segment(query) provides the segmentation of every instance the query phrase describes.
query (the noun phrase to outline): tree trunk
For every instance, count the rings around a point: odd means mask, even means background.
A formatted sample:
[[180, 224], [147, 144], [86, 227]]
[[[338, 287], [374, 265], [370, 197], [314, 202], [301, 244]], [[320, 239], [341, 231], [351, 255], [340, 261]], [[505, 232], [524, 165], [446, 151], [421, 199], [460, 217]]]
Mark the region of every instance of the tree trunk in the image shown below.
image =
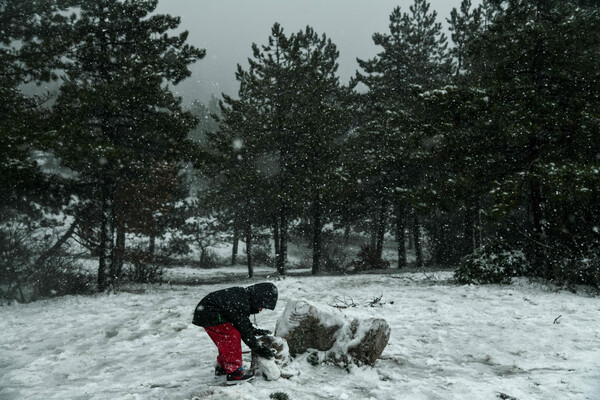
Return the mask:
[[414, 243], [416, 259], [416, 267], [420, 269], [424, 266], [422, 250], [420, 234], [420, 225], [418, 215], [415, 213], [413, 221], [413, 231]]
[[377, 243], [378, 222], [379, 212], [374, 210], [372, 212], [371, 210], [372, 219], [370, 229], [370, 246], [372, 249], [376, 249]]
[[279, 265], [279, 260], [281, 248], [280, 247], [280, 232], [278, 224], [277, 218], [275, 218], [273, 228], [273, 238], [274, 242], [275, 254], [276, 266]]
[[[533, 129], [529, 133], [527, 151], [529, 196], [529, 210], [531, 214], [531, 219], [530, 223], [531, 231], [531, 241], [532, 261], [533, 267], [542, 278], [550, 279], [551, 271], [547, 269], [548, 263], [544, 263], [541, 245], [543, 241], [543, 230], [542, 221], [544, 218], [542, 204], [543, 200], [542, 193], [542, 183], [536, 174], [533, 167], [538, 157], [539, 151], [539, 145], [538, 132], [542, 138], [543, 132]], [[532, 78], [534, 83], [538, 81], [537, 68], [532, 70]]]
[[530, 196], [530, 206], [532, 214], [532, 222], [533, 224], [532, 229], [535, 235], [535, 239], [539, 239], [542, 233], [543, 229], [541, 222], [543, 218], [543, 213], [541, 205], [542, 202], [541, 189], [538, 179], [533, 179], [533, 182], [531, 183]]
[[153, 232], [151, 235], [149, 239], [149, 247], [148, 251], [151, 259], [153, 262], [154, 258], [156, 243], [156, 236]]
[[313, 255], [313, 259], [312, 274], [316, 275], [320, 272], [321, 268], [322, 242], [322, 209], [319, 197], [318, 195], [313, 204], [313, 237], [312, 241]]
[[445, 217], [444, 213], [437, 211], [433, 213], [432, 218], [434, 219], [435, 223], [430, 226], [429, 231], [431, 250], [430, 255], [432, 256], [430, 261], [437, 264], [441, 264], [445, 262], [449, 245], [446, 239], [446, 233], [444, 228], [445, 222], [444, 224]]
[[278, 256], [277, 261], [277, 270], [280, 275], [285, 275], [286, 271], [285, 265], [287, 257], [287, 243], [288, 239], [287, 222], [287, 218], [286, 214], [284, 210], [282, 210], [280, 216], [280, 224], [279, 228], [280, 232], [280, 247]]
[[343, 241], [344, 247], [347, 247], [349, 245], [350, 239], [350, 233], [351, 229], [350, 224], [351, 223], [347, 222], [345, 224]]
[[540, 272], [542, 277], [548, 279], [550, 278], [550, 271], [544, 268], [544, 265], [541, 245], [543, 241], [543, 229], [542, 222], [543, 216], [541, 186], [537, 178], [530, 178], [530, 188], [529, 205], [532, 217], [532, 228], [531, 226], [532, 236], [531, 240], [532, 242], [531, 247], [533, 251], [533, 262], [534, 268]]
[[110, 260], [110, 255], [112, 240], [110, 233], [111, 231], [110, 215], [112, 210], [109, 199], [110, 197], [108, 183], [104, 182], [103, 181], [101, 189], [101, 220], [100, 233], [99, 256], [99, 263], [97, 279], [99, 292], [103, 292], [108, 288], [107, 269], [107, 264]]
[[483, 245], [484, 241], [484, 235], [483, 222], [482, 213], [479, 205], [478, 205], [475, 217], [476, 217], [476, 231], [474, 236], [475, 238], [474, 245], [475, 249], [477, 249]]
[[376, 252], [377, 256], [381, 259], [383, 255], [383, 245], [384, 241], [387, 222], [387, 200], [384, 198], [382, 198], [379, 212], [377, 229], [377, 233]]
[[398, 269], [402, 269], [406, 267], [407, 263], [405, 243], [405, 227], [406, 223], [405, 214], [405, 205], [398, 203], [396, 206], [396, 238], [398, 249]]
[[474, 226], [475, 222], [474, 215], [475, 209], [472, 207], [467, 207], [465, 212], [464, 233], [464, 237], [465, 247], [463, 256], [474, 253], [475, 248], [475, 231]]
[[120, 216], [117, 209], [118, 205], [114, 200], [113, 205], [112, 221], [113, 219], [113, 232], [116, 232], [115, 247], [109, 269], [110, 281], [113, 285], [117, 284], [121, 277], [123, 268], [125, 252], [125, 243], [126, 239], [124, 218]]
[[251, 222], [247, 221], [245, 225], [246, 248], [247, 263], [248, 271], [248, 278], [252, 278], [253, 276], [252, 252], [252, 229]]
[[115, 241], [116, 235], [116, 221], [117, 221], [115, 212], [116, 208], [114, 193], [111, 189], [110, 198], [110, 227], [110, 242], [109, 263], [108, 268], [109, 266], [108, 284], [112, 286], [114, 275], [114, 271], [115, 263], [114, 265], [116, 245]]
[[237, 220], [234, 221], [233, 234], [233, 242], [232, 253], [231, 264], [232, 266], [236, 264], [239, 247], [239, 227], [237, 221]]
[[111, 284], [117, 284], [121, 277], [122, 277], [122, 273], [124, 261], [126, 239], [125, 230], [124, 226], [118, 225], [116, 229], [116, 239], [114, 253], [111, 261], [110, 270], [110, 278]]

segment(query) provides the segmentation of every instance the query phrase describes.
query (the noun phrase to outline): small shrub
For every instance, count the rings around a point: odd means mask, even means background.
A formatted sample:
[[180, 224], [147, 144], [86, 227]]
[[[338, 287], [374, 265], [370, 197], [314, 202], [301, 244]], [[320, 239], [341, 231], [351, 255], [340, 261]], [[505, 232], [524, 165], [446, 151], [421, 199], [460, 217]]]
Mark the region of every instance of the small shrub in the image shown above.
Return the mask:
[[58, 239], [57, 234], [51, 229], [59, 225], [50, 221], [29, 219], [27, 216], [15, 214], [7, 218], [7, 222], [0, 225], [0, 298], [9, 301], [30, 302], [45, 298], [66, 295], [86, 294], [95, 291], [94, 278], [80, 270], [75, 257], [66, 253], [52, 248]]
[[184, 237], [174, 236], [169, 239], [165, 247], [167, 247], [161, 251], [168, 254], [170, 258], [171, 257], [183, 256], [188, 254], [191, 252], [190, 241]]
[[252, 246], [252, 259], [253, 263], [258, 264], [270, 266], [274, 265], [274, 259], [272, 255], [271, 245], [267, 242], [262, 241], [257, 243]]
[[512, 277], [517, 277], [526, 275], [529, 271], [529, 264], [524, 254], [521, 250], [510, 249], [506, 244], [498, 241], [489, 243], [479, 248], [473, 253], [465, 258], [460, 267], [455, 271], [454, 278], [457, 283], [462, 284], [481, 284], [510, 283]]
[[273, 400], [290, 400], [290, 399], [289, 395], [284, 392], [275, 392], [271, 394], [270, 394], [269, 398]]
[[130, 269], [129, 278], [132, 282], [141, 283], [158, 283], [162, 282], [163, 267], [157, 264], [149, 263], [140, 263], [142, 262], [133, 264], [133, 268]]
[[555, 281], [560, 284], [575, 285], [585, 285], [600, 288], [600, 248], [594, 247], [590, 247], [579, 254], [567, 256], [558, 261], [553, 265], [552, 272], [552, 276]]
[[371, 270], [386, 269], [390, 267], [390, 262], [379, 257], [376, 250], [370, 246], [366, 245], [361, 247], [361, 249], [357, 256], [358, 260], [354, 260], [350, 263], [350, 267], [356, 272], [361, 271]]
[[323, 270], [333, 272], [337, 272], [342, 271], [346, 268], [347, 264], [347, 259], [348, 257], [342, 245], [337, 243], [333, 243], [325, 246], [323, 250], [322, 257], [322, 266]]
[[47, 261], [45, 267], [38, 272], [33, 285], [33, 294], [31, 300], [67, 295], [75, 295], [90, 294], [96, 290], [95, 277], [78, 269], [69, 257], [53, 257]]
[[216, 255], [213, 251], [206, 249], [205, 249], [201, 252], [200, 257], [200, 259], [198, 264], [199, 268], [208, 269], [216, 268], [218, 265], [218, 260]]
[[127, 255], [127, 260], [131, 263], [131, 267], [128, 269], [126, 274], [130, 281], [138, 283], [159, 283], [162, 281], [163, 269], [162, 265], [154, 262], [154, 257], [149, 252], [138, 249], [131, 249]]

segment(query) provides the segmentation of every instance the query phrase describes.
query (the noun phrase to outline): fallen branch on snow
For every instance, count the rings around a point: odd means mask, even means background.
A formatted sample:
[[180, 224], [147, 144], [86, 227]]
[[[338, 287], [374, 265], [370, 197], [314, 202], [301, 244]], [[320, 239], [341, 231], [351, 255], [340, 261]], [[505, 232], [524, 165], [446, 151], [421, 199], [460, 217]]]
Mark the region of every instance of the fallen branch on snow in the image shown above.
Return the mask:
[[498, 398], [505, 400], [518, 400], [518, 399], [514, 397], [504, 393], [500, 392], [499, 391]]
[[351, 297], [338, 298], [340, 297], [335, 297], [334, 299], [334, 303], [329, 305], [332, 307], [340, 309], [351, 308], [357, 307], [357, 303], [356, 305]]

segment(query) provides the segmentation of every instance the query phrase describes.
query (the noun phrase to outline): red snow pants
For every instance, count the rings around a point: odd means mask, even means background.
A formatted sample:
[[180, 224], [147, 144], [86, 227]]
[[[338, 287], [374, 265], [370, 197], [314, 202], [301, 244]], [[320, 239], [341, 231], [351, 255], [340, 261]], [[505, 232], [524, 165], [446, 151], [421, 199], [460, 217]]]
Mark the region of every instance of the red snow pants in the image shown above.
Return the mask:
[[230, 323], [227, 323], [219, 325], [204, 328], [218, 349], [217, 363], [229, 373], [233, 372], [242, 366], [242, 357], [241, 336], [238, 330]]

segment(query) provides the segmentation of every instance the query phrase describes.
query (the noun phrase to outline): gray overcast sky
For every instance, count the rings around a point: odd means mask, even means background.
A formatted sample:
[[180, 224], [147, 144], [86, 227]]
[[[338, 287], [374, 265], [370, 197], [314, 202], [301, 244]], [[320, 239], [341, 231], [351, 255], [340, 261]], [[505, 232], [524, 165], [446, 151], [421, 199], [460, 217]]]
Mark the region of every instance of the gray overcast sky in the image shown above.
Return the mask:
[[[189, 31], [189, 43], [207, 50], [206, 57], [191, 66], [192, 76], [174, 89], [187, 104], [196, 99], [206, 102], [212, 93], [219, 97], [223, 93], [236, 96], [238, 87], [234, 74], [238, 63], [246, 67], [248, 57], [252, 56], [251, 43], [266, 44], [271, 28], [275, 22], [280, 23], [288, 35], [310, 25], [319, 34], [325, 33], [336, 45], [340, 53], [339, 62], [339, 75], [343, 83], [347, 83], [358, 68], [356, 58], [367, 59], [373, 57], [380, 49], [373, 44], [372, 37], [374, 32], [388, 33], [389, 16], [395, 6], [400, 6], [403, 12], [408, 12], [413, 0], [160, 0], [156, 11], [182, 17], [180, 29]], [[446, 28], [451, 9], [460, 7], [460, 0], [430, 0], [431, 9], [438, 12], [438, 21]]]

